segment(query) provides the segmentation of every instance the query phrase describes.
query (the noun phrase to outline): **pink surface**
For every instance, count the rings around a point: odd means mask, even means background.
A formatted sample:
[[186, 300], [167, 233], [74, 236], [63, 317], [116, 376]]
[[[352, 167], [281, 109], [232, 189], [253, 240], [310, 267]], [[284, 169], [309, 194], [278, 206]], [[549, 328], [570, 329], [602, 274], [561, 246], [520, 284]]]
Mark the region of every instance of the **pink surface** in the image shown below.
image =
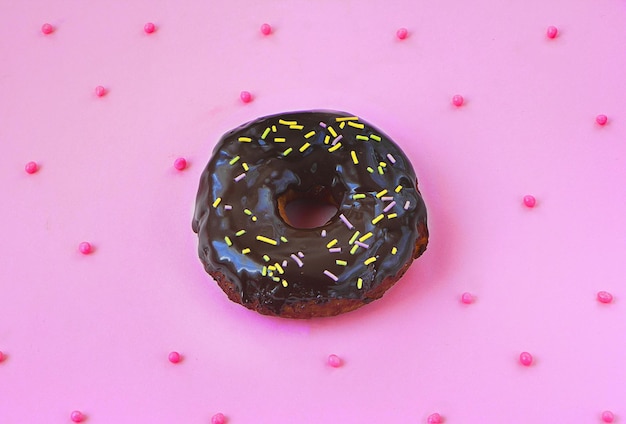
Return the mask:
[[[626, 291], [623, 278], [626, 274], [626, 111], [626, 3], [616, 0], [436, 1], [348, 1], [119, 2], [69, 1], [4, 2], [0, 16], [0, 141], [0, 329], [0, 423], [67, 423], [76, 409], [87, 423], [207, 423], [220, 412], [232, 423], [419, 423], [438, 412], [446, 423], [601, 423], [603, 410], [613, 411], [616, 423], [626, 421]], [[284, 111], [317, 108], [344, 110], [358, 114], [393, 137], [413, 161], [429, 211], [431, 242], [426, 253], [384, 298], [358, 311], [330, 319], [295, 321], [267, 318], [231, 303], [201, 268], [190, 223], [198, 178], [220, 134], [254, 117]], [[611, 304], [597, 301], [600, 290], [614, 295]], [[519, 363], [522, 351], [533, 355], [530, 367]], [[525, 194], [537, 198], [534, 208], [523, 206]], [[92, 252], [83, 256], [77, 247], [87, 240]], [[39, 164], [35, 174], [24, 172], [30, 160]], [[334, 353], [342, 362], [336, 369], [327, 362]], [[173, 166], [180, 156], [188, 162], [182, 171]], [[169, 352], [180, 352], [180, 363], [168, 361]], [[552, 24], [559, 32], [553, 40], [545, 33]], [[465, 99], [460, 107], [451, 104], [456, 93]], [[600, 113], [609, 117], [605, 126], [595, 122]], [[261, 33], [263, 22], [272, 26], [270, 35]], [[239, 97], [244, 90], [252, 95], [248, 104]], [[41, 32], [45, 22], [53, 25], [51, 34]], [[462, 293], [471, 293], [470, 304], [462, 303]], [[152, 21], [155, 32], [143, 30]], [[406, 39], [396, 33], [406, 27]]]

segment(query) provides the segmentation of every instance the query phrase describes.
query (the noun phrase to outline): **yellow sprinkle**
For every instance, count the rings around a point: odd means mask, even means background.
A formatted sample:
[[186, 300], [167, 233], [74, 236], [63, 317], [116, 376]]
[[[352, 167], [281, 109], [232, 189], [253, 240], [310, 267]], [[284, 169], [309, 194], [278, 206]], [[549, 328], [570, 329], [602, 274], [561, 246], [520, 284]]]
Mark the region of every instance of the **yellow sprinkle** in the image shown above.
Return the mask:
[[272, 280], [276, 282], [279, 282], [281, 279], [279, 277], [275, 276], [276, 277], [272, 277]]
[[398, 216], [397, 213], [391, 213], [393, 214], [388, 214], [387, 217], [388, 219], [392, 219], [397, 217]]
[[373, 173], [374, 172], [373, 168], [372, 168], [368, 166], [367, 168], [366, 168], [369, 173]]
[[305, 150], [311, 146], [311, 144], [307, 142], [305, 142], [299, 149], [300, 152], [304, 152]]
[[290, 125], [289, 128], [292, 129], [297, 130], [301, 130], [305, 127], [302, 125]]
[[360, 135], [356, 135], [356, 140], [367, 141], [369, 140], [367, 136]]
[[262, 276], [266, 276], [267, 274], [267, 266], [263, 266], [262, 271]]
[[336, 262], [337, 265], [343, 266], [347, 266], [348, 262], [344, 260], [341, 260], [337, 259]]
[[357, 116], [351, 116], [347, 117], [340, 117], [336, 118], [336, 122], [351, 121], [355, 121], [359, 119]]
[[275, 137], [274, 140], [275, 143], [284, 143], [286, 140], [286, 138], [282, 137]]
[[228, 236], [225, 236], [224, 239], [228, 247], [229, 245], [229, 248], [233, 244], [231, 240]]
[[341, 130], [342, 129], [345, 127], [345, 122], [341, 122], [339, 126]]
[[384, 162], [379, 162], [379, 165], [383, 167], [385, 167], [388, 165]]
[[219, 197], [216, 199], [215, 200], [212, 205], [214, 208], [218, 208], [217, 207], [220, 203], [222, 199], [223, 198]]
[[362, 129], [364, 128], [364, 124], [360, 123], [357, 123], [350, 121], [349, 120], [348, 125], [353, 127], [355, 128]]
[[261, 137], [261, 139], [265, 140], [265, 139], [271, 130], [268, 126], [263, 133]]
[[252, 211], [246, 208], [245, 210], [244, 208], [244, 213], [249, 216], [253, 215]]
[[352, 198], [356, 200], [366, 198], [366, 195], [364, 194], [358, 193], [353, 195], [352, 194]]
[[363, 285], [363, 281], [362, 278], [359, 277], [357, 281], [357, 286], [356, 284], [358, 290], [362, 289]]
[[365, 265], [368, 265], [376, 261], [376, 257], [371, 257], [367, 259], [364, 262]]
[[356, 153], [353, 149], [351, 152], [351, 155], [353, 162], [355, 165], [359, 163]]
[[379, 174], [383, 175], [384, 174], [384, 170], [383, 170], [382, 166], [378, 166], [378, 170]]
[[229, 163], [231, 165], [235, 164], [240, 158], [240, 156], [236, 156], [230, 160]]
[[286, 243], [287, 241], [288, 243], [288, 239], [286, 237], [282, 236], [280, 238], [281, 241]]
[[257, 217], [256, 216], [252, 216], [251, 220], [254, 222], [258, 221], [257, 220]]
[[283, 151], [282, 155], [285, 156], [286, 156], [292, 152], [293, 150], [294, 149], [290, 147], [288, 148], [284, 151]]
[[359, 247], [359, 246], [355, 244], [351, 249], [350, 252], [351, 255], [355, 255], [354, 254]]
[[271, 271], [275, 271], [276, 269], [275, 265], [271, 265], [267, 267], [269, 268], [268, 269]]
[[402, 185], [398, 185], [395, 189], [395, 192], [398, 193], [402, 190], [403, 186]]
[[372, 135], [371, 133], [370, 138], [378, 142], [382, 141], [381, 140], [381, 137], [377, 135], [373, 134]]
[[250, 142], [253, 140], [249, 137], [246, 137], [242, 136], [238, 138], [238, 141], [241, 142]]
[[363, 242], [370, 238], [373, 234], [372, 232], [368, 232], [361, 237], [359, 239], [360, 242]]
[[275, 263], [275, 266], [277, 270], [278, 270], [280, 274], [284, 274], [284, 270], [280, 264], [279, 263]]
[[247, 231], [243, 229], [238, 231], [234, 234], [238, 237], [244, 235], [246, 232]]
[[245, 248], [242, 250], [242, 254], [246, 255], [246, 254], [250, 253], [251, 249], [249, 248]]
[[263, 255], [263, 257], [262, 257], [264, 261], [268, 262], [270, 261], [270, 257], [267, 255]]
[[337, 142], [336, 144], [328, 149], [329, 152], [333, 152], [339, 149], [341, 146], [342, 145], [341, 142]]
[[286, 125], [296, 125], [297, 123], [297, 121], [288, 121], [281, 119], [279, 119], [279, 124]]
[[387, 189], [383, 189], [383, 190], [379, 192], [376, 194], [376, 198], [380, 198], [386, 194], [387, 194], [388, 190]]
[[351, 245], [355, 242], [357, 238], [360, 234], [360, 231], [357, 230], [352, 236], [349, 241], [350, 246]]
[[272, 125], [272, 132], [277, 132], [277, 128], [276, 125]]
[[281, 283], [282, 283], [282, 286], [286, 288], [288, 286], [288, 282], [287, 281], [283, 279]]
[[308, 132], [304, 137], [307, 139], [310, 138], [315, 135], [316, 132], [312, 130], [313, 131]]
[[244, 162], [243, 164], [242, 162], [242, 166], [244, 170], [244, 171], [248, 171], [249, 169], [249, 168], [248, 164]]
[[338, 134], [336, 132], [333, 128], [332, 126], [328, 126], [327, 128], [330, 133], [333, 137], [337, 137]]
[[330, 138], [330, 136], [328, 135], [326, 135], [324, 140], [324, 144], [329, 144]]
[[332, 240], [328, 243], [327, 243], [326, 247], [329, 248], [330, 248], [336, 244], [337, 244], [338, 240], [338, 238], [337, 240], [336, 238]]
[[272, 245], [276, 245], [278, 244], [277, 241], [267, 237], [261, 235], [257, 235], [256, 238], [258, 240]]
[[371, 221], [372, 224], [375, 225], [379, 222], [384, 218], [384, 214], [380, 214]]
[[391, 252], [392, 255], [395, 255], [396, 254], [398, 250], [396, 246], [393, 246]]

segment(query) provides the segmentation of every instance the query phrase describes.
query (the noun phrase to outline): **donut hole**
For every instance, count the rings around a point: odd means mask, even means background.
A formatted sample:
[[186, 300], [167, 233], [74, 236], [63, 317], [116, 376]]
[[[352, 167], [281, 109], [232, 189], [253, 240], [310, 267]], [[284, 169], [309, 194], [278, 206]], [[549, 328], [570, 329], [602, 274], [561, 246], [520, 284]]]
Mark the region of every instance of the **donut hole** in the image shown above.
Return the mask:
[[286, 192], [278, 196], [278, 208], [281, 218], [289, 225], [295, 228], [302, 229], [309, 229], [321, 227], [327, 224], [338, 212], [338, 205], [328, 188], [320, 186], [316, 186], [306, 191], [301, 191], [290, 189]]

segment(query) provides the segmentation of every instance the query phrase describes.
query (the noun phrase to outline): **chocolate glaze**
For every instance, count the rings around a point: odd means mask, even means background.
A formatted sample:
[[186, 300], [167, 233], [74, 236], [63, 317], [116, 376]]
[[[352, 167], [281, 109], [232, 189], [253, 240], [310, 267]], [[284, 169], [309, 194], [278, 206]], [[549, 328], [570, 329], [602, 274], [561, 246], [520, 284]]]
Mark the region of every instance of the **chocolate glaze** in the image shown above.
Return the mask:
[[[323, 306], [345, 299], [352, 310], [377, 298], [405, 271], [412, 260], [422, 254], [427, 245], [426, 209], [418, 189], [413, 167], [399, 147], [377, 128], [347, 113], [328, 111], [302, 111], [262, 117], [227, 132], [216, 145], [212, 157], [201, 176], [192, 226], [199, 237], [199, 256], [205, 267], [232, 299], [266, 314], [283, 315], [283, 311], [297, 309], [299, 304], [316, 305], [315, 312], [305, 311], [287, 314], [298, 318], [339, 313], [341, 308], [323, 313]], [[309, 229], [294, 228], [281, 217], [278, 206], [287, 197], [314, 197], [323, 192], [338, 208], [337, 214], [321, 227]], [[328, 252], [332, 248], [341, 248], [341, 252]], [[370, 231], [372, 236], [363, 239]]]

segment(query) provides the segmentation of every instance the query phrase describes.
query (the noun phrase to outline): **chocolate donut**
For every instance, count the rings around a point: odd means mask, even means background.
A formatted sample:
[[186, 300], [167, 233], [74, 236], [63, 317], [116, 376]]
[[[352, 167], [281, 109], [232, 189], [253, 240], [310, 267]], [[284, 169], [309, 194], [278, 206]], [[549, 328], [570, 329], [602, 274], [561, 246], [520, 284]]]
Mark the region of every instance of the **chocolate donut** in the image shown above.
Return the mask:
[[[201, 176], [192, 227], [199, 237], [199, 256], [205, 268], [231, 300], [263, 314], [294, 318], [304, 318], [335, 315], [355, 309], [381, 297], [425, 250], [428, 240], [425, 205], [420, 194], [412, 165], [397, 145], [378, 129], [353, 115], [331, 111], [302, 111], [266, 116], [244, 124], [223, 135]], [[316, 228], [297, 228], [290, 224], [285, 208], [292, 201], [302, 198], [335, 205], [337, 212], [326, 224]]]

